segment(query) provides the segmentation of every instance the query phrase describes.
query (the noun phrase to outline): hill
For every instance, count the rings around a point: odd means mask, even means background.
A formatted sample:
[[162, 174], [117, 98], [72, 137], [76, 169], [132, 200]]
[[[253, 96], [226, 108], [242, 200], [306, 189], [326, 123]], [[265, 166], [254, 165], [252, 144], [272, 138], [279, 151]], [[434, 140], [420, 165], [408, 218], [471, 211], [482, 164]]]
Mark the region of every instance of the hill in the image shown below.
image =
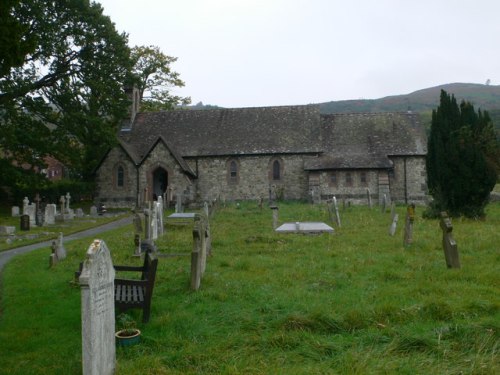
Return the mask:
[[439, 103], [439, 96], [442, 89], [450, 93], [454, 94], [459, 101], [464, 100], [472, 102], [476, 107], [490, 111], [497, 109], [500, 110], [500, 86], [485, 85], [481, 84], [457, 83], [452, 83], [424, 89], [416, 91], [411, 94], [390, 96], [378, 99], [368, 99], [335, 101], [320, 103], [320, 108], [323, 113], [354, 112], [371, 112], [404, 111], [410, 109], [417, 112], [432, 111]]

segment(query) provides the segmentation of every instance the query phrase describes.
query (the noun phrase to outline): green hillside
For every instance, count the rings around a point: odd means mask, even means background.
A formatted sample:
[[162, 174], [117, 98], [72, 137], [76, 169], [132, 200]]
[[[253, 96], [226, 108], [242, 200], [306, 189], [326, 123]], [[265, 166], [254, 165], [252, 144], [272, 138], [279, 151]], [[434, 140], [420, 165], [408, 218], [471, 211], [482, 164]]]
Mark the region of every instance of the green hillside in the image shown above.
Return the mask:
[[378, 99], [332, 101], [319, 104], [321, 112], [326, 114], [331, 113], [341, 113], [352, 112], [356, 113], [365, 112], [384, 112], [405, 111], [410, 110], [424, 114], [424, 121], [430, 120], [430, 112], [438, 106], [439, 102], [440, 92], [442, 89], [450, 93], [454, 94], [458, 101], [466, 100], [472, 102], [475, 107], [489, 112], [498, 130], [500, 131], [500, 85], [492, 85], [461, 83], [452, 83], [419, 90], [409, 94], [403, 95], [390, 96]]

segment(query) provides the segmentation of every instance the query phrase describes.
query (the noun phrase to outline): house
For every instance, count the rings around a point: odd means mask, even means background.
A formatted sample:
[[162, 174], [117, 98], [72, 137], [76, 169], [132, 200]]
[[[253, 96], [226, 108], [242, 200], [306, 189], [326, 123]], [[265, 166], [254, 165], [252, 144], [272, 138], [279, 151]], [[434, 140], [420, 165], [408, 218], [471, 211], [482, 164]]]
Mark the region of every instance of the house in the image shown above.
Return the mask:
[[425, 132], [416, 114], [407, 113], [347, 114], [321, 115], [317, 105], [149, 112], [137, 112], [138, 106], [135, 101], [120, 131], [118, 145], [107, 153], [97, 169], [97, 200], [111, 207], [125, 207], [140, 206], [160, 195], [165, 195], [169, 201], [181, 194], [185, 203], [199, 203], [215, 199], [234, 200], [254, 200], [268, 197], [271, 191], [283, 199], [317, 201], [335, 196], [339, 199], [345, 198], [355, 203], [366, 203], [368, 188], [373, 199], [382, 199], [383, 195], [397, 202], [423, 202], [427, 196], [425, 164], [426, 144]]

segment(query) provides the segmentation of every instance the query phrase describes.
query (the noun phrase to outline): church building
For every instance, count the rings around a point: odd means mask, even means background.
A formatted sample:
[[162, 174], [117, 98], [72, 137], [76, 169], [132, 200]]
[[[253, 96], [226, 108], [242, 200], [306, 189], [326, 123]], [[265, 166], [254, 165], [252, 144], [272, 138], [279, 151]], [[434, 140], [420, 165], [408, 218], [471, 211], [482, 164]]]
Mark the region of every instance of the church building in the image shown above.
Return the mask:
[[216, 199], [229, 200], [256, 200], [269, 197], [270, 192], [278, 198], [289, 200], [307, 200], [316, 202], [334, 197], [366, 205], [368, 189], [373, 200], [381, 200], [385, 194], [390, 200], [402, 203], [417, 203], [425, 200], [427, 191], [425, 166], [426, 144], [425, 132], [416, 113], [321, 114], [318, 105], [285, 106], [272, 107], [146, 112], [139, 112], [138, 96], [133, 93], [133, 103], [120, 131], [118, 145], [107, 153], [97, 169], [97, 201], [111, 207], [139, 207], [161, 195], [171, 201], [181, 194], [184, 204], [198, 204]]

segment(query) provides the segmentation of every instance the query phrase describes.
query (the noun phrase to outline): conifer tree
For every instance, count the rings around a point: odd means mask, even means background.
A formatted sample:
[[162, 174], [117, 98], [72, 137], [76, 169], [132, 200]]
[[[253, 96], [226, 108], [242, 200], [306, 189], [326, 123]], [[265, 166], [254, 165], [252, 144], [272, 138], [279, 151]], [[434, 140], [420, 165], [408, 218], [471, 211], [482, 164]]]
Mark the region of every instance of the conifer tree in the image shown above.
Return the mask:
[[441, 90], [440, 103], [437, 109], [433, 111], [431, 130], [428, 142], [428, 151], [426, 163], [429, 190], [434, 199], [431, 209], [435, 215], [444, 209], [453, 216], [462, 215], [469, 217], [482, 217], [491, 191], [495, 185], [497, 177], [497, 170], [498, 144], [492, 122], [487, 112], [476, 111], [471, 103], [463, 101], [459, 106], [454, 96]]

